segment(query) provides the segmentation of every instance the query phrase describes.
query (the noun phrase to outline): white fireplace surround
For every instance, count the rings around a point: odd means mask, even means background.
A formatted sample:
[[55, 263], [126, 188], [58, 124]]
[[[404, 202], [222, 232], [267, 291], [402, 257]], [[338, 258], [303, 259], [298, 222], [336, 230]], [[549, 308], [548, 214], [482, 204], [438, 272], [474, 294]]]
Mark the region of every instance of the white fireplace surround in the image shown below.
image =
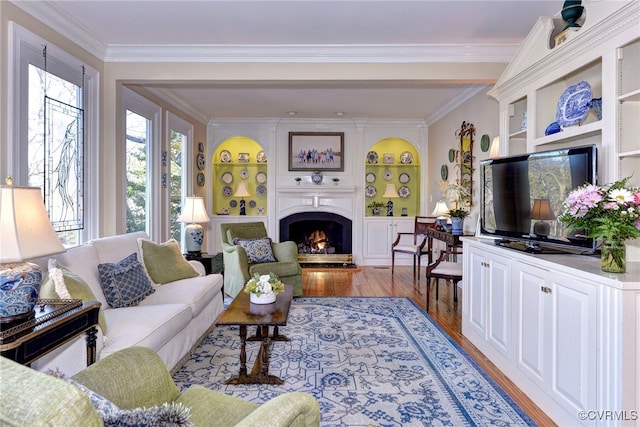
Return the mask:
[[276, 193], [276, 211], [278, 215], [276, 219], [276, 224], [282, 219], [292, 214], [304, 212], [329, 212], [341, 215], [353, 221], [355, 220], [356, 198], [356, 187], [352, 186], [329, 187], [325, 185], [316, 187], [304, 186], [282, 186], [277, 188]]

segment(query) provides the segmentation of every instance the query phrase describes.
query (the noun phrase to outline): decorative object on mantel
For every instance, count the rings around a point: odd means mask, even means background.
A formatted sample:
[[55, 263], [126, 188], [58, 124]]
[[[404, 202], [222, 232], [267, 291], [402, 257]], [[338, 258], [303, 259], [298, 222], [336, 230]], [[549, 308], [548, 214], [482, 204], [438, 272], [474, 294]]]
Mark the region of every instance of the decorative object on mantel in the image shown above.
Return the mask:
[[295, 180], [297, 185], [300, 185], [302, 179], [301, 177], [297, 177], [293, 179]]
[[602, 271], [614, 273], [624, 273], [626, 269], [626, 240], [640, 237], [640, 187], [625, 187], [630, 177], [602, 186], [586, 184], [570, 192], [563, 205], [563, 214], [559, 216], [559, 220], [568, 224], [569, 228], [577, 233], [602, 240], [601, 253], [601, 267]]
[[386, 185], [385, 191], [382, 197], [384, 198], [388, 198], [389, 200], [387, 203], [387, 216], [393, 216], [393, 203], [391, 199], [394, 198], [399, 198], [400, 196], [397, 191], [395, 185], [396, 184], [390, 183]]
[[2, 240], [0, 247], [0, 324], [9, 324], [25, 320], [35, 315], [34, 308], [40, 289], [42, 275], [38, 265], [23, 261], [30, 259], [60, 253], [65, 251], [48, 218], [40, 188], [13, 186], [11, 178], [7, 178], [7, 185], [0, 186], [0, 233]]
[[458, 208], [454, 209], [450, 209], [448, 213], [451, 218], [452, 226], [452, 235], [463, 235], [464, 220], [469, 214], [469, 212], [463, 209]]
[[239, 203], [240, 209], [239, 215], [246, 215], [246, 203], [244, 199], [244, 197], [250, 197], [250, 193], [249, 193], [247, 188], [245, 182], [241, 182], [238, 186], [234, 195], [234, 197], [240, 197], [241, 199]]
[[278, 294], [284, 291], [284, 285], [275, 273], [269, 273], [261, 276], [259, 273], [255, 273], [254, 276], [245, 284], [244, 292], [250, 294], [250, 302], [254, 304], [267, 304], [274, 303]]
[[323, 180], [323, 176], [321, 172], [317, 170], [315, 171], [314, 171], [311, 178], [312, 178], [312, 180], [313, 184], [317, 185], [321, 185]]
[[338, 185], [340, 180], [341, 179], [337, 177], [333, 177], [332, 180], [332, 182], [335, 184], [333, 185]]
[[203, 197], [192, 196], [186, 198], [181, 214], [176, 221], [188, 223], [185, 229], [185, 244], [187, 252], [191, 255], [200, 256], [204, 234], [202, 226], [199, 224], [209, 222], [210, 220], [205, 207]]

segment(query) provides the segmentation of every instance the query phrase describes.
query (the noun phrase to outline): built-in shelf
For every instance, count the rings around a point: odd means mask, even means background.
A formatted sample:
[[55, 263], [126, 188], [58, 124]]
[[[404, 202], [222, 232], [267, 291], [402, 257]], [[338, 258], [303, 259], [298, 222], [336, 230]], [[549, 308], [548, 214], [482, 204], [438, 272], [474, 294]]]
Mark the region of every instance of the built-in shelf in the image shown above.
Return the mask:
[[636, 157], [640, 157], [640, 150], [632, 150], [634, 151], [620, 152], [618, 155], [619, 158]]
[[524, 139], [526, 138], [526, 134], [527, 130], [526, 128], [510, 134], [509, 137], [511, 139]]
[[618, 97], [619, 102], [639, 102], [640, 100], [640, 89], [636, 90], [622, 94]]
[[602, 121], [594, 122], [579, 126], [574, 126], [566, 128], [560, 132], [542, 137], [534, 139], [534, 145], [542, 145], [561, 142], [570, 142], [582, 139], [602, 133]]

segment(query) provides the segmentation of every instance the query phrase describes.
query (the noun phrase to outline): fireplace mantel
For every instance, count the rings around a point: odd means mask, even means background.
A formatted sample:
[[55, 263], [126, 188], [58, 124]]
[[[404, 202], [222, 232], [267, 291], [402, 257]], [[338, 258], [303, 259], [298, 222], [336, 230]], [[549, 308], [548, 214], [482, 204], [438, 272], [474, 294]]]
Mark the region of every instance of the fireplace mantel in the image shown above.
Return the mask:
[[353, 220], [355, 212], [355, 204], [357, 187], [353, 186], [344, 186], [322, 185], [317, 186], [305, 185], [301, 186], [279, 186], [276, 191], [277, 197], [277, 204], [278, 220], [294, 213], [309, 211], [325, 211], [339, 214]]

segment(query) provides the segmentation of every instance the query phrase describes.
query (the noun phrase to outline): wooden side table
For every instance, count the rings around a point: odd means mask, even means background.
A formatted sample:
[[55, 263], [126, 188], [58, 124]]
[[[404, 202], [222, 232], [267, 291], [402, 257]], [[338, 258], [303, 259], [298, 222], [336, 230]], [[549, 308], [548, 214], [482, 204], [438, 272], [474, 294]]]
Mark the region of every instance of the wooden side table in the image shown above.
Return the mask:
[[184, 255], [187, 260], [193, 260], [201, 262], [205, 268], [206, 274], [223, 274], [224, 268], [222, 252], [214, 254], [202, 254], [198, 256], [196, 255], [186, 254]]
[[0, 354], [21, 364], [28, 365], [61, 345], [70, 341], [81, 334], [86, 332], [87, 352], [87, 364], [92, 365], [96, 359], [96, 340], [99, 308], [101, 304], [97, 301], [85, 302], [81, 300], [39, 300], [35, 308], [35, 317], [5, 330], [0, 331]]

